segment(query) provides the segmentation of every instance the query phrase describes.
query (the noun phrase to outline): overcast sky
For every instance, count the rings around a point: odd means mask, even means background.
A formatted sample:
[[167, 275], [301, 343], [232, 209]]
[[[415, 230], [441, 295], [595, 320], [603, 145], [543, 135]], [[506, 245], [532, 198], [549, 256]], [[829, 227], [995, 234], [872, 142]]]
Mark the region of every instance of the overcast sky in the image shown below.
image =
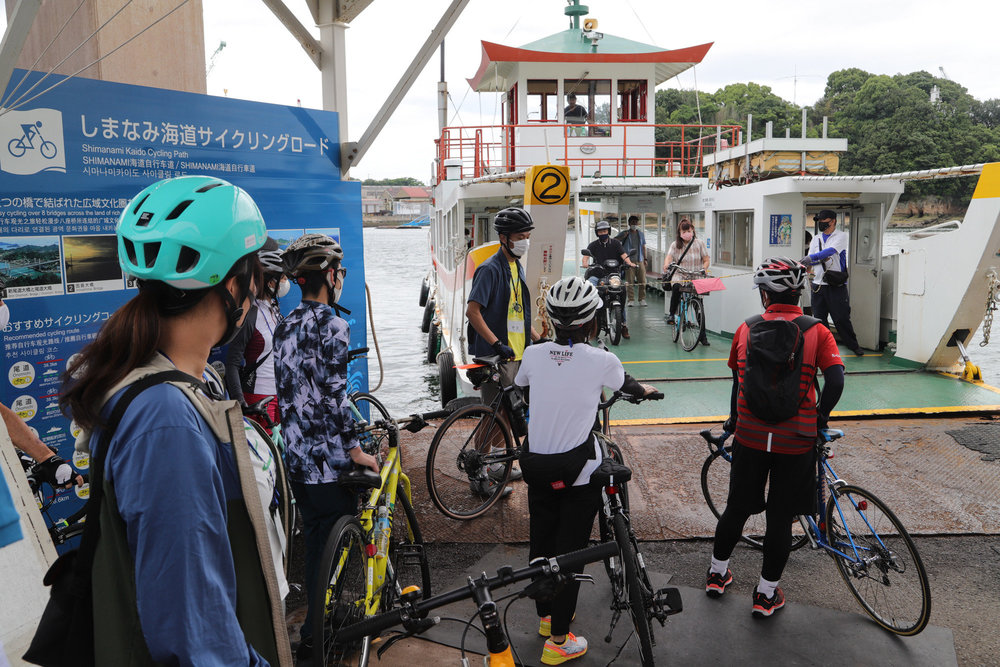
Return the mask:
[[[752, 4], [728, 0], [705, 3], [658, 0], [584, 0], [602, 32], [670, 49], [715, 42], [702, 64], [660, 87], [691, 89], [713, 92], [730, 83], [751, 81], [768, 86], [782, 98], [808, 107], [822, 95], [828, 73], [850, 67], [887, 75], [925, 70], [939, 77], [940, 69], [980, 100], [1000, 98], [1000, 67], [997, 63], [996, 28], [988, 16], [992, 0], [835, 0], [827, 3], [778, 0]], [[222, 40], [226, 42], [208, 78], [208, 93], [250, 100], [320, 108], [321, 97], [319, 72], [299, 45], [260, 0], [204, 0], [206, 56], [210, 56]], [[360, 137], [451, 0], [374, 0], [347, 30], [349, 140]], [[449, 116], [453, 125], [499, 124], [499, 96], [471, 92], [465, 80], [476, 72], [481, 59], [480, 39], [518, 46], [566, 29], [565, 0], [471, 0], [446, 40], [446, 72], [451, 98]], [[361, 163], [350, 173], [357, 178], [411, 176], [427, 182], [437, 133], [436, 85], [440, 63], [436, 53]], [[317, 37], [305, 0], [284, 0]]]

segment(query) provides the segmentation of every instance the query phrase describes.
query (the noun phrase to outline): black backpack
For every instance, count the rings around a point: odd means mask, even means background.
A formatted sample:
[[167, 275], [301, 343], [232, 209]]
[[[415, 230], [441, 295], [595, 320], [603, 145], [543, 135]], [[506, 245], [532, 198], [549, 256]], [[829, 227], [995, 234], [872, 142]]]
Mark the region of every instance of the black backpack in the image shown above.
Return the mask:
[[801, 389], [801, 374], [805, 332], [821, 321], [813, 317], [802, 315], [791, 321], [778, 319], [766, 320], [759, 314], [746, 320], [748, 330], [745, 368], [741, 388], [743, 395], [752, 414], [762, 421], [774, 424], [795, 417], [806, 392]]

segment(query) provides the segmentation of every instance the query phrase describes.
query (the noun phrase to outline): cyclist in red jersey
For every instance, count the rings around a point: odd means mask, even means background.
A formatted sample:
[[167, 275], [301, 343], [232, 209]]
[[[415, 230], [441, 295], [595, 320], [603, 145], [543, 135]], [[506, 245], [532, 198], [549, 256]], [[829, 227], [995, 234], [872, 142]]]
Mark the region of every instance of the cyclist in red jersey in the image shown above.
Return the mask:
[[[795, 515], [815, 513], [815, 445], [818, 428], [823, 428], [844, 387], [844, 365], [833, 337], [825, 325], [818, 323], [805, 330], [800, 385], [805, 388], [796, 414], [782, 422], [770, 423], [758, 418], [751, 411], [740, 387], [746, 367], [749, 327], [743, 322], [734, 336], [729, 361], [734, 377], [730, 416], [723, 429], [735, 434], [729, 495], [716, 529], [711, 565], [707, 577], [706, 594], [718, 598], [734, 579], [728, 562], [750, 515], [765, 511], [766, 519], [761, 576], [753, 595], [752, 614], [768, 617], [784, 605], [784, 594], [778, 584], [790, 552], [792, 520]], [[796, 260], [780, 257], [766, 260], [755, 273], [754, 281], [765, 309], [763, 320], [794, 320], [803, 314], [798, 302], [806, 282], [807, 268]], [[816, 374], [822, 370], [826, 385], [818, 406], [814, 384]], [[765, 485], [770, 477], [770, 487], [765, 499]]]

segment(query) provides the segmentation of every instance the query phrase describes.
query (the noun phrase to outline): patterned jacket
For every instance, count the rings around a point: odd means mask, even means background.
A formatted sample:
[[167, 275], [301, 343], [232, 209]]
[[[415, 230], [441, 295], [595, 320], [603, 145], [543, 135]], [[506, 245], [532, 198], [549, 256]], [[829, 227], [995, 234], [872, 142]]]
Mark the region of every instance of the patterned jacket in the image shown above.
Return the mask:
[[336, 482], [340, 472], [351, 467], [349, 450], [360, 445], [351, 429], [353, 425], [346, 388], [347, 356], [350, 334], [349, 326], [330, 306], [314, 301], [303, 300], [274, 330], [275, 377], [284, 438], [286, 443], [286, 466], [288, 477], [293, 481], [310, 484]]

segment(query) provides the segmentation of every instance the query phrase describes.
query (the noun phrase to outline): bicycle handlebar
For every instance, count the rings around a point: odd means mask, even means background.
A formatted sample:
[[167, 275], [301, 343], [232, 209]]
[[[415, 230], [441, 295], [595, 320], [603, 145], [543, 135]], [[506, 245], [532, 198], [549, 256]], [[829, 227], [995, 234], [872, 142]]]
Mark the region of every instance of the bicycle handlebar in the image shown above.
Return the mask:
[[622, 399], [634, 404], [638, 404], [646, 400], [660, 400], [664, 398], [664, 393], [657, 391], [647, 395], [639, 396], [635, 396], [623, 392], [620, 390], [614, 392], [610, 398], [606, 401], [599, 403], [598, 408], [600, 410], [608, 409], [618, 401]]
[[409, 608], [399, 608], [344, 627], [336, 634], [337, 641], [348, 643], [380, 632], [395, 625], [417, 622], [426, 617], [427, 612], [452, 603], [471, 598], [477, 588], [495, 589], [540, 576], [553, 576], [564, 570], [573, 570], [586, 564], [606, 559], [619, 554], [617, 543], [607, 542], [602, 544], [548, 559], [542, 563], [515, 570], [508, 566], [500, 569], [494, 577], [486, 578], [485, 572], [480, 579], [474, 580], [470, 577], [466, 585], [417, 602]]

